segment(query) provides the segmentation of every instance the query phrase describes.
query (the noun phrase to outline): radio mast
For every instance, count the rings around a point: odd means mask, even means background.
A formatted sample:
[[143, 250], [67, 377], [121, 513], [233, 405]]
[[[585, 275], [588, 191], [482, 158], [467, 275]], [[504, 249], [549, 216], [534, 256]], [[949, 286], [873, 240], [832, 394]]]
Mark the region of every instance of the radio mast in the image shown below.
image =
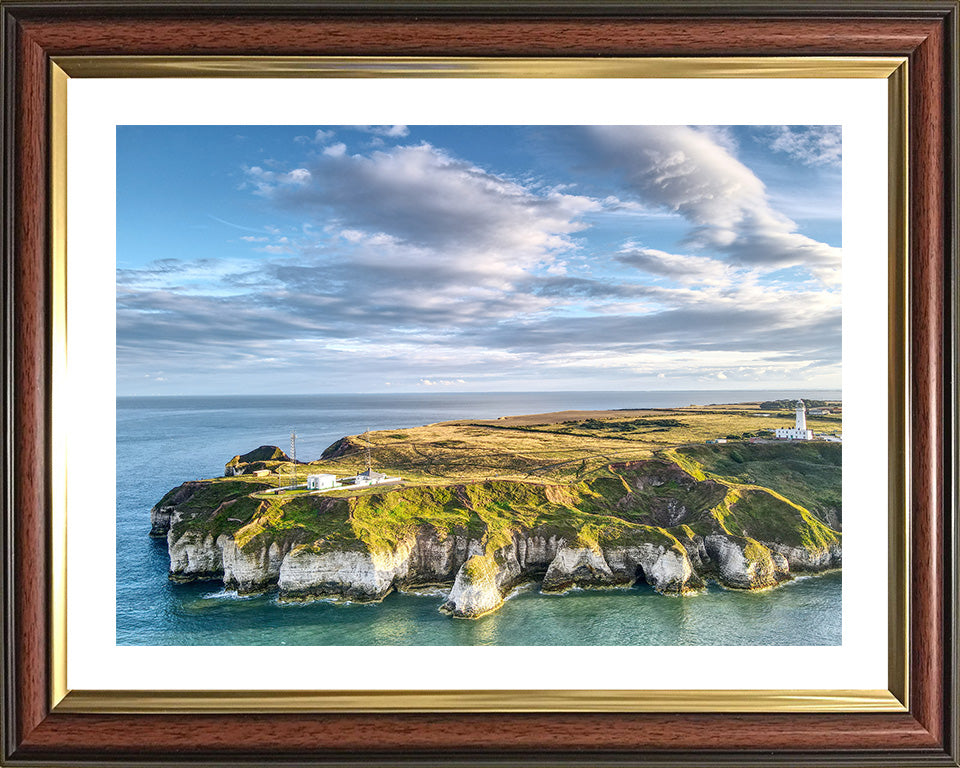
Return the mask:
[[297, 471], [296, 448], [296, 434], [294, 430], [290, 436], [291, 457], [293, 464], [293, 480], [292, 485], [296, 487], [297, 481]]

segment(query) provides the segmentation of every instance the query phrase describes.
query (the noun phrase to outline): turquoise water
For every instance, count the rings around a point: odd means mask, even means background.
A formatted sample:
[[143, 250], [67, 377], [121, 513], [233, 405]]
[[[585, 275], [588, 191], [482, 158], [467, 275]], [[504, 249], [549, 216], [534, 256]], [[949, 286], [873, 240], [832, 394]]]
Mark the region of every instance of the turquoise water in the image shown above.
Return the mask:
[[380, 604], [337, 604], [323, 601], [304, 604], [280, 604], [274, 595], [239, 598], [210, 584], [170, 585], [169, 617], [178, 624], [178, 644], [195, 645], [222, 644], [226, 632], [234, 645], [760, 645], [839, 645], [841, 635], [840, 618], [841, 576], [839, 572], [798, 580], [773, 592], [759, 593], [731, 592], [712, 585], [705, 593], [681, 598], [658, 595], [649, 586], [607, 591], [576, 591], [561, 595], [541, 595], [534, 584], [519, 588], [500, 610], [476, 620], [456, 620], [437, 611], [444, 598], [441, 590], [422, 595], [391, 593]]
[[452, 619], [438, 612], [443, 593], [391, 594], [380, 604], [279, 604], [273, 594], [239, 598], [213, 582], [179, 585], [168, 582], [166, 542], [149, 539], [149, 509], [166, 491], [186, 480], [222, 474], [223, 464], [233, 455], [266, 443], [287, 447], [291, 428], [298, 431], [298, 457], [313, 458], [340, 436], [375, 429], [407, 427], [454, 418], [484, 418], [558, 410], [681, 406], [797, 396], [839, 398], [839, 392], [763, 392], [615, 392], [327, 396], [119, 398], [117, 414], [117, 643], [123, 645], [833, 645], [841, 643], [841, 573], [799, 579], [779, 589], [760, 593], [731, 592], [712, 586], [702, 594], [680, 598], [660, 596], [645, 585], [623, 590], [573, 592], [563, 595], [540, 595], [535, 585], [520, 587], [498, 612], [473, 621]]

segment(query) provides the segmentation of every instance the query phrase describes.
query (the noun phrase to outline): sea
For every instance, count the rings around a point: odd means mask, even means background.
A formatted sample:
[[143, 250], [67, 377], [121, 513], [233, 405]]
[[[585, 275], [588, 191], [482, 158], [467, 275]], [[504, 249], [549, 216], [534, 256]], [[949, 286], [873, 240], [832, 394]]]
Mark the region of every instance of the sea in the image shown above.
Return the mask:
[[723, 646], [841, 644], [841, 572], [799, 578], [776, 590], [754, 593], [728, 591], [713, 585], [698, 596], [662, 597], [646, 585], [625, 589], [542, 595], [533, 583], [516, 589], [500, 610], [476, 620], [456, 620], [437, 611], [445, 592], [435, 589], [414, 593], [391, 593], [379, 604], [341, 604], [325, 601], [282, 605], [273, 594], [240, 597], [215, 582], [176, 584], [166, 578], [169, 564], [165, 540], [149, 539], [149, 509], [170, 489], [188, 480], [222, 475], [226, 461], [261, 445], [276, 445], [289, 452], [290, 433], [297, 432], [297, 459], [312, 460], [339, 437], [371, 430], [403, 428], [456, 419], [489, 419], [504, 416], [557, 411], [674, 407], [788, 398], [840, 399], [840, 390], [709, 391], [558, 392], [126, 397], [117, 398], [117, 506], [116, 641], [118, 645], [159, 646], [183, 645], [352, 646], [385, 645], [495, 645], [518, 646], [567, 645], [698, 645]]

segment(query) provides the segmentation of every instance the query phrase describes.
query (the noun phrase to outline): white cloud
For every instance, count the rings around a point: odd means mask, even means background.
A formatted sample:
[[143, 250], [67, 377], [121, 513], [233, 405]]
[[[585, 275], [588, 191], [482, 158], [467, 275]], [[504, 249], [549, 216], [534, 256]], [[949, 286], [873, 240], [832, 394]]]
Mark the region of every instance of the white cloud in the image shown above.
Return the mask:
[[304, 168], [296, 168], [286, 173], [267, 170], [258, 166], [244, 168], [246, 178], [254, 187], [257, 194], [262, 195], [268, 195], [279, 186], [289, 185], [302, 186], [308, 183], [311, 177], [310, 171]]
[[839, 165], [842, 157], [842, 131], [840, 126], [779, 126], [772, 129], [773, 137], [769, 145], [772, 151], [784, 153], [803, 164], [812, 166]]
[[[261, 254], [234, 262], [162, 260], [141, 269], [118, 271], [118, 356], [124, 364], [170, 360], [174, 377], [199, 368], [235, 372], [302, 372], [305, 381], [320, 371], [325, 387], [417, 389], [468, 386], [481, 389], [491, 381], [529, 381], [531, 387], [635, 387], [639, 381], [667, 380], [679, 388], [705, 379], [717, 387], [743, 382], [834, 380], [839, 377], [839, 292], [788, 278], [771, 284], [770, 271], [801, 262], [827, 280], [836, 273], [840, 253], [795, 232], [794, 224], [774, 210], [759, 179], [733, 156], [722, 135], [694, 129], [599, 130], [588, 142], [591, 173], [608, 183], [593, 199], [574, 192], [586, 186], [548, 186], [531, 172], [517, 177], [494, 172], [431, 145], [394, 146], [351, 154], [342, 143], [307, 153], [308, 158], [279, 168], [266, 163], [246, 169], [248, 186], [285, 227], [260, 226], [241, 238]], [[647, 248], [647, 233], [666, 243], [652, 217], [669, 218], [670, 239], [688, 221], [690, 250]], [[604, 244], [614, 238], [627, 244], [611, 260]], [[598, 238], [585, 231], [596, 224]]]
[[380, 136], [395, 138], [403, 138], [410, 134], [407, 125], [384, 125], [382, 126], [353, 126], [355, 129]]
[[289, 172], [283, 179], [283, 183], [302, 185], [309, 183], [311, 176], [310, 172], [304, 168], [297, 168]]
[[764, 185], [754, 174], [707, 134], [685, 126], [592, 126], [585, 129], [594, 149], [610, 164], [621, 169], [632, 190], [640, 195], [641, 199], [676, 211], [697, 225], [729, 229], [741, 220], [744, 210], [764, 207]]
[[435, 386], [452, 386], [464, 384], [466, 383], [464, 379], [445, 379], [437, 380], [425, 379], [421, 378], [418, 383], [421, 385], [430, 387]]
[[330, 130], [318, 129], [314, 132], [313, 136], [306, 136], [302, 135], [294, 137], [294, 141], [299, 144], [317, 144], [321, 145], [326, 143], [334, 137], [336, 131]]
[[[317, 159], [308, 176], [295, 172], [279, 174], [252, 167], [246, 171], [258, 194], [272, 199], [277, 206], [323, 220], [334, 217], [344, 225], [340, 232], [353, 242], [372, 237], [382, 237], [381, 245], [400, 244], [408, 248], [406, 266], [429, 262], [438, 274], [455, 272], [482, 275], [505, 282], [540, 264], [546, 267], [576, 246], [571, 236], [587, 227], [581, 216], [600, 207], [593, 199], [551, 190], [540, 190], [491, 173], [424, 143], [363, 154], [327, 153]], [[396, 253], [380, 259], [387, 267], [395, 263]]]
[[694, 226], [685, 240], [692, 247], [714, 250], [735, 264], [773, 268], [803, 266], [828, 283], [836, 282], [842, 253], [838, 249], [798, 233], [795, 222], [771, 208], [763, 183], [709, 132], [682, 126], [592, 126], [584, 129], [586, 140], [582, 148], [600, 168], [620, 174], [642, 203], [655, 205], [680, 214]]

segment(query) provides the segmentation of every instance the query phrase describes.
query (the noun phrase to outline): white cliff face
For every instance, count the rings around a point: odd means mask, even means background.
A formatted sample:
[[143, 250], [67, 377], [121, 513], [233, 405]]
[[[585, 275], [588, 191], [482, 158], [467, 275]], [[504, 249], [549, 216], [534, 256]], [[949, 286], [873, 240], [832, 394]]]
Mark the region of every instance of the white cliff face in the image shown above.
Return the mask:
[[485, 541], [454, 533], [443, 536], [425, 526], [390, 551], [371, 553], [359, 541], [344, 549], [332, 544], [302, 544], [302, 539], [282, 534], [238, 547], [230, 534], [212, 535], [199, 526], [173, 533], [182, 516], [174, 507], [153, 510], [158, 526], [166, 526], [171, 580], [223, 579], [225, 586], [246, 594], [278, 586], [282, 600], [329, 598], [376, 602], [394, 589], [429, 584], [453, 584], [442, 609], [458, 617], [476, 617], [499, 608], [510, 589], [523, 579], [543, 578], [543, 591], [562, 591], [573, 587], [594, 588], [628, 585], [643, 579], [662, 594], [685, 594], [704, 586], [700, 573], [707, 573], [725, 586], [742, 589], [769, 588], [790, 577], [790, 570], [816, 571], [841, 565], [840, 544], [817, 551], [758, 542], [721, 533], [684, 539], [682, 547], [644, 541], [600, 548], [570, 546], [561, 535], [518, 530], [506, 546], [489, 553]]
[[716, 564], [721, 583], [728, 586], [746, 589], [752, 585], [752, 579], [748, 571], [748, 565], [742, 548], [725, 536], [716, 535], [706, 537], [705, 544], [708, 554]]
[[285, 600], [298, 600], [322, 597], [333, 597], [361, 601], [378, 601], [391, 591], [396, 583], [406, 578], [409, 568], [409, 557], [413, 544], [411, 540], [392, 553], [375, 554], [366, 551], [352, 550], [348, 551], [334, 550], [318, 552], [308, 546], [302, 546], [294, 549], [284, 558], [279, 571], [280, 599]]
[[[451, 534], [440, 540], [433, 531], [420, 531], [392, 551], [374, 554], [364, 550], [315, 549], [310, 546], [297, 546], [297, 541], [267, 540], [263, 546], [237, 547], [231, 535], [223, 534], [216, 538], [198, 529], [188, 530], [175, 537], [172, 526], [180, 520], [179, 512], [172, 511], [167, 535], [171, 578], [176, 581], [222, 579], [225, 586], [243, 594], [267, 590], [279, 584], [281, 600], [304, 600], [328, 597], [362, 601], [378, 601], [395, 588], [454, 582], [443, 609], [457, 616], [477, 616], [495, 609], [514, 585], [525, 578], [534, 578], [546, 568], [542, 586], [543, 591], [562, 591], [573, 587], [592, 588], [628, 585], [643, 579], [660, 593], [685, 594], [704, 586], [697, 569], [710, 568], [723, 586], [740, 589], [769, 588], [788, 578], [792, 570], [819, 571], [842, 564], [839, 545], [813, 552], [803, 548], [772, 544], [767, 546], [719, 533], [690, 543], [687, 551], [648, 542], [626, 546], [607, 546], [601, 549], [569, 546], [562, 537], [517, 534], [510, 545], [487, 555], [481, 541]], [[697, 568], [688, 552], [693, 550]]]
[[223, 570], [222, 548], [227, 537], [222, 535], [216, 539], [209, 533], [191, 530], [176, 538], [172, 528], [168, 533], [168, 552], [170, 559], [170, 579], [181, 581], [201, 580], [222, 578]]
[[637, 545], [612, 547], [608, 546], [603, 549], [603, 555], [613, 575], [616, 584], [631, 584], [638, 580], [644, 580], [657, 591], [663, 593], [680, 594], [702, 586], [702, 582], [696, 574], [686, 553], [677, 549], [651, 543], [644, 543]]
[[637, 547], [638, 553], [637, 560], [644, 579], [657, 591], [663, 593], [680, 594], [703, 586], [703, 582], [696, 573], [686, 551], [682, 552], [675, 548], [645, 544]]
[[222, 548], [223, 580], [226, 588], [237, 590], [239, 594], [247, 594], [266, 590], [276, 584], [279, 577], [282, 561], [291, 548], [290, 542], [272, 542], [267, 546], [238, 548], [232, 537], [221, 537], [224, 539]]
[[603, 553], [588, 547], [571, 547], [564, 543], [559, 549], [556, 556], [550, 564], [543, 582], [542, 590], [546, 592], [562, 591], [575, 586], [599, 587], [604, 586], [612, 586], [625, 581], [615, 575], [604, 558]]
[[410, 560], [408, 572], [411, 584], [421, 585], [428, 584], [448, 583], [453, 580], [460, 566], [466, 561], [472, 542], [465, 537], [451, 534], [441, 539], [432, 531], [419, 533], [416, 537], [415, 543], [410, 553]]
[[341, 597], [362, 600], [377, 600], [386, 595], [392, 587], [394, 572], [376, 567], [369, 553], [353, 551], [316, 553], [305, 547], [290, 553], [281, 566], [278, 581], [282, 599], [288, 600], [321, 597]]
[[820, 571], [832, 568], [839, 568], [842, 564], [842, 556], [841, 549], [838, 545], [834, 544], [826, 548], [811, 551], [803, 547], [790, 547], [779, 544], [770, 544], [770, 549], [786, 559], [791, 570], [798, 571]]
[[517, 561], [523, 569], [532, 569], [547, 568], [556, 557], [558, 551], [563, 543], [563, 539], [555, 535], [547, 537], [542, 535], [529, 535], [517, 534], [514, 538]]
[[687, 586], [694, 574], [689, 560], [685, 553], [681, 553], [674, 549], [664, 549], [654, 558], [650, 558], [643, 567], [644, 575], [649, 584], [661, 592], [682, 592]]

